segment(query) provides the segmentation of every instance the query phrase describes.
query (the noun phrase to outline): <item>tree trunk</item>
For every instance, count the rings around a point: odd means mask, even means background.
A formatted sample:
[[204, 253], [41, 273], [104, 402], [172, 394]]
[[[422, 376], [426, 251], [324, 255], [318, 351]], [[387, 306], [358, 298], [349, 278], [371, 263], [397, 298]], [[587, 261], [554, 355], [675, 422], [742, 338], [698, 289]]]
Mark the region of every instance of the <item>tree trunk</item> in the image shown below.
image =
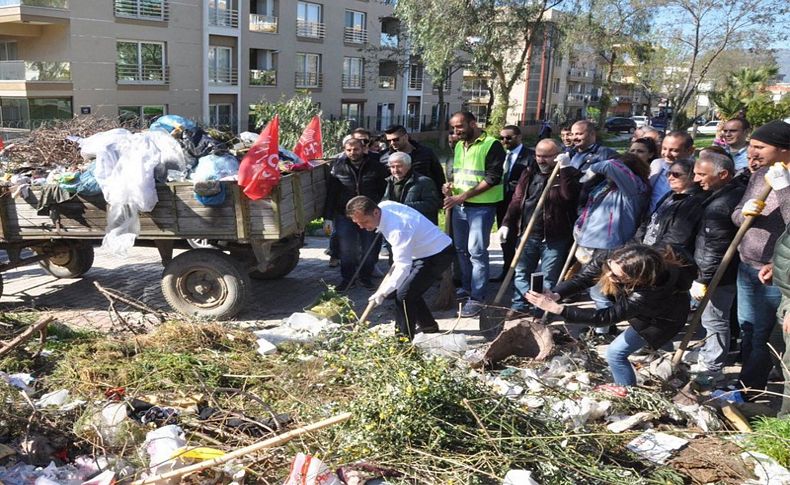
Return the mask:
[[439, 136], [438, 143], [439, 147], [444, 148], [447, 146], [447, 128], [445, 120], [447, 116], [445, 103], [444, 100], [444, 87], [446, 76], [445, 76], [438, 87], [438, 99], [439, 107], [437, 111], [437, 120]]

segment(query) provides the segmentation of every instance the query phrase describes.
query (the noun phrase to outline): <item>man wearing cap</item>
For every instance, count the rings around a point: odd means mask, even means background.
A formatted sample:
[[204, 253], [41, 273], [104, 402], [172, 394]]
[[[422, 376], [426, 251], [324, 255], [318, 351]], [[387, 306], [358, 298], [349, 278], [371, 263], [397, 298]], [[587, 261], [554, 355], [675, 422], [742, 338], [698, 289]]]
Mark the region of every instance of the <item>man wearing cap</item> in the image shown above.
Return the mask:
[[[737, 295], [738, 317], [742, 338], [741, 350], [743, 363], [740, 379], [745, 387], [757, 391], [764, 390], [773, 364], [772, 353], [768, 347], [769, 340], [776, 326], [776, 315], [781, 296], [779, 289], [762, 281], [759, 275], [760, 269], [771, 261], [777, 240], [790, 222], [790, 211], [782, 211], [782, 207], [790, 203], [790, 183], [784, 165], [790, 164], [790, 124], [780, 121], [773, 121], [756, 129], [751, 136], [748, 151], [750, 165], [757, 169], [750, 178], [745, 194], [732, 215], [733, 222], [739, 227], [745, 221], [746, 216], [754, 216], [754, 221], [739, 244], [740, 264], [737, 277]], [[757, 195], [764, 190], [767, 183], [773, 188], [765, 202], [756, 199]], [[784, 343], [778, 338], [772, 342], [778, 353]]]

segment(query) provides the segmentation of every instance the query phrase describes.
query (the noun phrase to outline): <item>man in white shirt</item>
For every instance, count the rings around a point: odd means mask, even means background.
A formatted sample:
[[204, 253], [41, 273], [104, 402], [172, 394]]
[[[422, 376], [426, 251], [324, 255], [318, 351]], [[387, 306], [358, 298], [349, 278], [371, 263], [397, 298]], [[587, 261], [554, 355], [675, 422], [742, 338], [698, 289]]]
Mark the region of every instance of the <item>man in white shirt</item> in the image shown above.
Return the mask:
[[722, 131], [722, 136], [726, 144], [725, 148], [732, 158], [735, 164], [736, 173], [740, 173], [749, 168], [747, 151], [749, 143], [747, 139], [751, 130], [751, 126], [747, 120], [742, 118], [734, 118], [723, 124]]
[[659, 201], [670, 191], [668, 180], [666, 174], [671, 166], [678, 160], [683, 159], [692, 159], [695, 151], [693, 138], [686, 131], [674, 131], [667, 134], [662, 143], [661, 148], [661, 154], [662, 158], [653, 160], [650, 166], [649, 182], [652, 188], [650, 204], [648, 210], [648, 214], [652, 214], [655, 210]]
[[386, 200], [377, 205], [371, 198], [357, 195], [346, 204], [346, 215], [360, 227], [369, 231], [378, 230], [390, 244], [393, 261], [393, 267], [369, 300], [379, 305], [388, 297], [395, 296], [396, 331], [412, 340], [417, 330], [425, 333], [438, 333], [438, 325], [422, 296], [450, 266], [456, 254], [451, 239], [434, 224], [417, 211], [403, 204]]

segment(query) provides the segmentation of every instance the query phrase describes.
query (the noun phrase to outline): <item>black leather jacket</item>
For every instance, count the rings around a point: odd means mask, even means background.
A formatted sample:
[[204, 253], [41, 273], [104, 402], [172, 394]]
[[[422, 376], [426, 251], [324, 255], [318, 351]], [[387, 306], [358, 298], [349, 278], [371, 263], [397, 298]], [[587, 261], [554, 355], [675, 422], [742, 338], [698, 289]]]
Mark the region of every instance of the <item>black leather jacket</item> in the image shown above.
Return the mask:
[[347, 156], [343, 155], [333, 162], [327, 182], [327, 188], [324, 215], [324, 219], [332, 219], [337, 215], [345, 215], [345, 206], [350, 199], [359, 195], [366, 195], [378, 203], [382, 199], [386, 186], [386, 179], [389, 174], [385, 166], [365, 155], [358, 169], [353, 168]]
[[[671, 267], [659, 278], [659, 282], [653, 287], [635, 289], [632, 293], [615, 297], [611, 307], [605, 309], [581, 308], [565, 305], [562, 315], [567, 322], [587, 323], [593, 326], [608, 326], [626, 320], [652, 348], [657, 349], [673, 338], [684, 326], [688, 316], [690, 299], [689, 292], [695, 273], [694, 266], [684, 266], [679, 268]], [[593, 286], [602, 272], [602, 267], [609, 253], [602, 252], [572, 279], [558, 285], [552, 290], [564, 297], [577, 293]]]
[[[733, 180], [723, 187], [713, 192], [702, 204], [703, 214], [696, 231], [694, 259], [699, 269], [699, 273], [696, 280], [701, 283], [706, 285], [710, 282], [720, 265], [725, 254], [737, 231], [737, 227], [732, 223], [731, 214], [743, 196], [745, 188], [740, 181]], [[719, 285], [735, 284], [737, 273], [737, 256], [730, 263]]]
[[658, 214], [656, 222], [657, 226], [655, 241], [650, 244], [644, 240], [650, 224], [653, 214], [648, 214], [642, 224], [638, 229], [635, 238], [639, 242], [650, 245], [662, 250], [666, 245], [681, 246], [689, 252], [693, 252], [697, 228], [703, 213], [702, 204], [709, 194], [699, 189], [694, 189], [693, 191], [684, 193], [676, 193], [670, 192], [667, 196], [671, 202]]

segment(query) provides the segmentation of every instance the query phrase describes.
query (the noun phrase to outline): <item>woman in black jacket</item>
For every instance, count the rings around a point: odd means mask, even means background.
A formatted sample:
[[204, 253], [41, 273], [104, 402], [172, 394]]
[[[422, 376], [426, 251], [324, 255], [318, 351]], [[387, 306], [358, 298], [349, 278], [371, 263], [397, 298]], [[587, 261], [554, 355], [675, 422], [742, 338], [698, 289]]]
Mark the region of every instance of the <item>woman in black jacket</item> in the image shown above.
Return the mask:
[[[606, 356], [615, 384], [626, 386], [636, 385], [636, 375], [628, 359], [629, 355], [646, 345], [656, 350], [674, 337], [685, 324], [689, 309], [689, 290], [696, 271], [692, 266], [683, 266], [668, 247], [664, 254], [651, 247], [637, 244], [627, 246], [613, 252], [609, 258], [597, 257], [571, 280], [561, 283], [550, 292], [541, 294], [530, 291], [526, 298], [530, 303], [543, 310], [560, 315], [569, 323], [586, 323], [596, 326], [609, 326], [625, 320], [631, 325], [610, 344]], [[609, 308], [596, 309], [580, 308], [562, 305], [556, 301], [582, 291], [595, 285], [600, 276], [602, 291], [615, 303]]]

